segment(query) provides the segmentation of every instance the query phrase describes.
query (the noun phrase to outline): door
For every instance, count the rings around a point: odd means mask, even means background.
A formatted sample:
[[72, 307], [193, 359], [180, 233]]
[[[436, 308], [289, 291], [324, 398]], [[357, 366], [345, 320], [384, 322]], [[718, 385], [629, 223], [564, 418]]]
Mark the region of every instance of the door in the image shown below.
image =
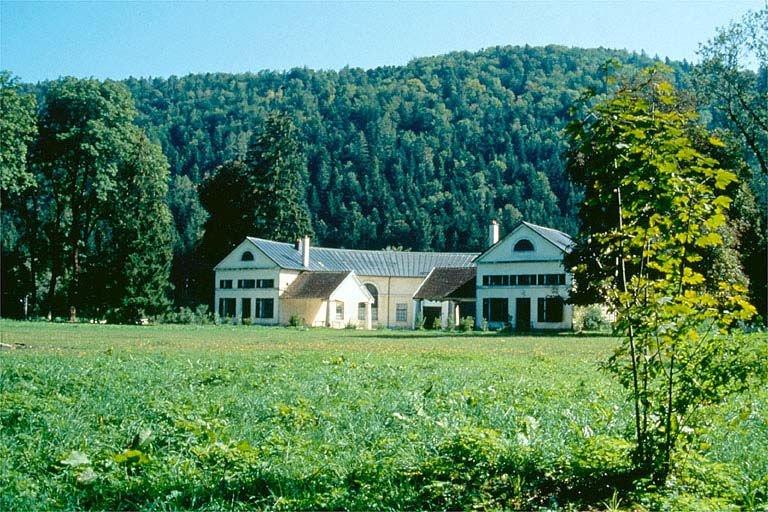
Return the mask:
[[423, 307], [423, 311], [424, 327], [427, 329], [442, 329], [442, 323], [441, 319], [442, 315], [442, 307]]
[[531, 298], [516, 298], [516, 322], [515, 327], [516, 331], [521, 331], [523, 332], [530, 331], [531, 327]]

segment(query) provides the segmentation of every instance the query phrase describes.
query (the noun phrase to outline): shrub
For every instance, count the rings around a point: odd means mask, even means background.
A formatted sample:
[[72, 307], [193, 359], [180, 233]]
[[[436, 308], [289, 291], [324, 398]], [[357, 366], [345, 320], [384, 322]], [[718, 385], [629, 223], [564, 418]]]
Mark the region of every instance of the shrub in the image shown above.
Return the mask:
[[474, 317], [466, 317], [462, 318], [458, 327], [461, 332], [468, 332], [473, 330], [475, 322]]
[[584, 307], [576, 307], [574, 311], [574, 326], [577, 331], [602, 331], [608, 328], [610, 323], [603, 306], [595, 304]]
[[422, 313], [418, 312], [416, 315], [415, 320], [415, 329], [420, 330], [424, 329], [425, 320]]

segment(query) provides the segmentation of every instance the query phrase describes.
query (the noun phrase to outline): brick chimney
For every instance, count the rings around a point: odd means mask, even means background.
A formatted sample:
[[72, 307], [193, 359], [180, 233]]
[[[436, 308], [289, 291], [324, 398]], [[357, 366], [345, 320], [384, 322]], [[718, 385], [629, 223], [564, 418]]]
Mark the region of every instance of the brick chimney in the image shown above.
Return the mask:
[[490, 247], [498, 243], [499, 239], [499, 226], [496, 220], [493, 220], [490, 225], [489, 228], [488, 246]]

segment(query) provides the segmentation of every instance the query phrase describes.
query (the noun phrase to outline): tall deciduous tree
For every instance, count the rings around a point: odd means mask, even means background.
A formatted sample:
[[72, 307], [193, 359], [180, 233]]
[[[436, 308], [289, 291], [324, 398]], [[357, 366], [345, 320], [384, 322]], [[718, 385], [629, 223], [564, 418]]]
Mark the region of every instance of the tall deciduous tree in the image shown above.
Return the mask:
[[[755, 194], [761, 215], [751, 222], [743, 242], [742, 258], [751, 282], [750, 297], [768, 325], [768, 149], [768, 7], [756, 12], [748, 12], [740, 20], [720, 29], [717, 35], [701, 47], [702, 64], [698, 66], [695, 75], [697, 88], [709, 101], [715, 112], [716, 121], [730, 129], [741, 143], [745, 157], [755, 171], [750, 184]], [[737, 207], [741, 207], [744, 203], [737, 203]]]
[[[136, 112], [130, 95], [124, 86], [110, 81], [82, 80], [67, 78], [52, 84], [46, 95], [39, 122], [39, 133], [34, 152], [39, 188], [37, 206], [43, 234], [39, 249], [45, 253], [49, 278], [47, 300], [49, 316], [57, 303], [60, 279], [64, 285], [63, 301], [69, 306], [70, 318], [76, 318], [79, 308], [85, 308], [93, 314], [104, 312], [107, 307], [133, 308], [128, 316], [135, 316], [139, 309], [149, 313], [163, 307], [168, 275], [168, 252], [171, 246], [169, 216], [165, 199], [168, 175], [167, 163], [159, 148], [149, 143], [132, 122]], [[97, 277], [109, 295], [96, 294], [93, 286], [83, 287], [83, 276], [92, 284]]]
[[34, 96], [20, 93], [17, 87], [17, 80], [6, 71], [0, 71], [0, 189], [4, 195], [8, 193], [20, 193], [34, 185], [34, 176], [27, 166], [27, 149], [37, 132], [36, 123], [36, 102]]
[[210, 273], [210, 266], [216, 263], [246, 237], [255, 233], [255, 228], [250, 214], [253, 208], [253, 200], [249, 193], [248, 170], [244, 162], [236, 161], [229, 161], [216, 168], [213, 174], [204, 180], [199, 189], [199, 200], [209, 215], [205, 223], [205, 228], [200, 249], [202, 260], [207, 263], [206, 273]]
[[67, 299], [71, 318], [76, 318], [79, 299], [83, 252], [97, 224], [102, 218], [115, 189], [118, 166], [127, 149], [126, 133], [130, 131], [134, 113], [132, 101], [126, 89], [114, 82], [101, 83], [95, 80], [68, 79], [53, 83], [46, 96], [40, 119], [37, 155], [43, 178], [41, 189], [47, 191], [45, 228], [49, 245], [51, 274], [47, 296], [48, 307], [53, 307], [60, 278], [68, 277]]
[[[673, 455], [700, 408], [720, 402], [728, 394], [746, 388], [754, 375], [765, 374], [758, 350], [724, 334], [736, 321], [749, 319], [755, 310], [746, 300], [744, 287], [722, 278], [708, 283], [701, 265], [711, 249], [724, 243], [718, 230], [726, 221], [725, 213], [733, 200], [725, 194], [737, 174], [722, 168], [718, 162], [697, 150], [688, 134], [701, 131], [692, 112], [679, 109], [672, 86], [651, 69], [643, 82], [619, 90], [611, 99], [590, 108], [568, 128], [572, 143], [567, 169], [571, 179], [585, 188], [585, 200], [580, 213], [582, 228], [571, 261], [581, 293], [593, 294], [594, 301], [603, 301], [617, 316], [616, 329], [624, 340], [606, 366], [630, 392], [635, 408], [635, 463], [642, 472], [661, 485], [669, 475]], [[709, 144], [722, 144], [711, 137]]]
[[252, 201], [252, 208], [247, 214], [252, 220], [254, 228], [253, 235], [280, 241], [290, 242], [302, 236], [313, 234], [307, 204], [305, 186], [306, 163], [299, 147], [296, 131], [291, 118], [286, 113], [272, 113], [265, 120], [261, 132], [254, 136], [246, 157], [248, 188], [247, 193]]
[[3, 316], [21, 317], [27, 313], [35, 300], [32, 283], [33, 267], [30, 256], [29, 248], [34, 227], [27, 222], [27, 203], [34, 188], [35, 179], [27, 160], [28, 148], [37, 132], [36, 121], [36, 102], [34, 96], [22, 94], [19, 90], [17, 80], [5, 71], [0, 71], [0, 244], [1, 252], [0, 277], [2, 300], [0, 309]]
[[760, 11], [747, 13], [741, 20], [719, 30], [717, 36], [701, 46], [700, 53], [703, 61], [696, 74], [699, 89], [708, 95], [714, 105], [726, 118], [735, 133], [739, 134], [762, 173], [768, 176], [768, 90], [768, 6]]

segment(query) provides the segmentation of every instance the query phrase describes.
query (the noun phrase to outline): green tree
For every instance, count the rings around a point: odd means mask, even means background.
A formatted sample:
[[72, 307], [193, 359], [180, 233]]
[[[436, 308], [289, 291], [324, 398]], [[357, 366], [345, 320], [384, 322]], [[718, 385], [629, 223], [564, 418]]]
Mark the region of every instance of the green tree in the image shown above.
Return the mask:
[[[702, 46], [699, 53], [703, 60], [695, 74], [697, 88], [709, 102], [715, 113], [715, 122], [730, 129], [741, 143], [744, 155], [754, 171], [754, 176], [745, 175], [745, 180], [757, 196], [758, 216], [751, 219], [742, 242], [741, 260], [751, 281], [750, 299], [768, 324], [768, 249], [766, 243], [768, 239], [768, 155], [768, 7], [756, 12], [748, 12], [738, 21], [718, 30], [717, 35]], [[739, 215], [742, 219], [751, 212], [748, 208]], [[736, 208], [741, 209], [746, 203], [737, 201]]]
[[112, 212], [116, 246], [114, 291], [120, 299], [112, 314], [117, 320], [132, 322], [146, 316], [157, 316], [167, 311], [170, 304], [169, 295], [171, 288], [169, 279], [172, 258], [173, 236], [172, 218], [166, 200], [168, 185], [168, 163], [159, 146], [151, 143], [144, 134], [136, 131], [131, 141], [131, 153], [120, 166], [117, 178], [115, 208]]
[[27, 156], [28, 148], [37, 133], [36, 120], [36, 102], [34, 96], [22, 94], [18, 91], [18, 81], [6, 71], [0, 71], [0, 186], [3, 196], [7, 193], [20, 193], [34, 185], [34, 176], [27, 164]]
[[[582, 225], [577, 247], [565, 263], [574, 268], [581, 298], [604, 303], [616, 314], [615, 328], [624, 340], [606, 366], [630, 392], [635, 410], [635, 465], [658, 485], [667, 480], [676, 447], [683, 441], [701, 408], [721, 402], [729, 393], [745, 390], [754, 375], [765, 374], [757, 347], [742, 345], [735, 335], [726, 334], [735, 322], [749, 319], [754, 312], [741, 285], [724, 279], [708, 283], [701, 268], [708, 251], [724, 243], [718, 230], [726, 221], [726, 212], [732, 201], [725, 193], [737, 176], [695, 148], [689, 133], [702, 133], [693, 113], [680, 108], [672, 86], [652, 67], [641, 82], [624, 87], [602, 103], [590, 107], [568, 127], [572, 147], [567, 166], [570, 178], [585, 189], [585, 198], [580, 214]], [[710, 137], [709, 144], [722, 145], [717, 139]]]
[[174, 224], [174, 258], [172, 267], [171, 280], [174, 286], [174, 303], [179, 306], [192, 306], [195, 302], [194, 290], [196, 286], [196, 280], [200, 272], [200, 261], [198, 257], [198, 247], [203, 236], [205, 223], [208, 215], [199, 198], [197, 189], [188, 176], [176, 176], [170, 183], [168, 195], [168, 205], [172, 215]]
[[[168, 172], [167, 163], [158, 146], [151, 144], [132, 122], [136, 113], [130, 95], [125, 87], [115, 82], [67, 78], [51, 84], [45, 96], [34, 153], [39, 193], [35, 194], [36, 210], [42, 226], [36, 251], [45, 264], [48, 278], [47, 304], [49, 317], [60, 301], [69, 306], [70, 319], [75, 319], [79, 309], [94, 316], [101, 315], [109, 309], [123, 308], [122, 319], [133, 319], [141, 310], [148, 315], [165, 307], [171, 244], [171, 229], [166, 201]], [[63, 285], [63, 295], [59, 290], [60, 280]]]
[[56, 300], [57, 287], [62, 276], [68, 279], [67, 296], [70, 318], [75, 319], [80, 299], [80, 279], [84, 253], [88, 242], [111, 200], [119, 164], [126, 151], [126, 134], [130, 132], [135, 111], [128, 90], [114, 82], [66, 78], [52, 84], [47, 92], [39, 123], [39, 136], [36, 146], [37, 163], [41, 170], [39, 188], [47, 193], [42, 202], [45, 234], [49, 245], [50, 275], [47, 297], [49, 317]]
[[210, 273], [210, 268], [229, 252], [246, 237], [254, 233], [255, 228], [249, 214], [253, 208], [252, 200], [249, 196], [248, 170], [245, 164], [239, 161], [229, 161], [216, 168], [213, 174], [204, 180], [199, 187], [199, 200], [208, 214], [200, 249], [202, 259], [209, 265], [205, 272]]
[[33, 233], [34, 226], [27, 222], [28, 204], [35, 185], [35, 177], [27, 162], [28, 148], [37, 134], [36, 119], [36, 102], [34, 96], [23, 94], [19, 91], [18, 81], [5, 71], [0, 71], [0, 254], [0, 281], [2, 285], [2, 316], [23, 317], [34, 305], [35, 299], [32, 278], [34, 271], [30, 258], [29, 246]]
[[303, 236], [312, 234], [311, 222], [307, 206], [305, 184], [306, 164], [303, 155], [300, 151], [296, 131], [290, 116], [284, 113], [272, 113], [265, 120], [261, 132], [254, 136], [246, 157], [248, 188], [246, 192], [252, 201], [251, 208], [247, 214], [252, 220], [254, 229], [251, 235], [280, 241], [291, 242]]
[[768, 73], [768, 7], [756, 12], [749, 12], [739, 21], [719, 30], [717, 36], [702, 45], [699, 53], [703, 60], [696, 73], [698, 89], [707, 95], [716, 109], [724, 115], [733, 131], [741, 137], [761, 172], [768, 176], [768, 90], [766, 78]]

